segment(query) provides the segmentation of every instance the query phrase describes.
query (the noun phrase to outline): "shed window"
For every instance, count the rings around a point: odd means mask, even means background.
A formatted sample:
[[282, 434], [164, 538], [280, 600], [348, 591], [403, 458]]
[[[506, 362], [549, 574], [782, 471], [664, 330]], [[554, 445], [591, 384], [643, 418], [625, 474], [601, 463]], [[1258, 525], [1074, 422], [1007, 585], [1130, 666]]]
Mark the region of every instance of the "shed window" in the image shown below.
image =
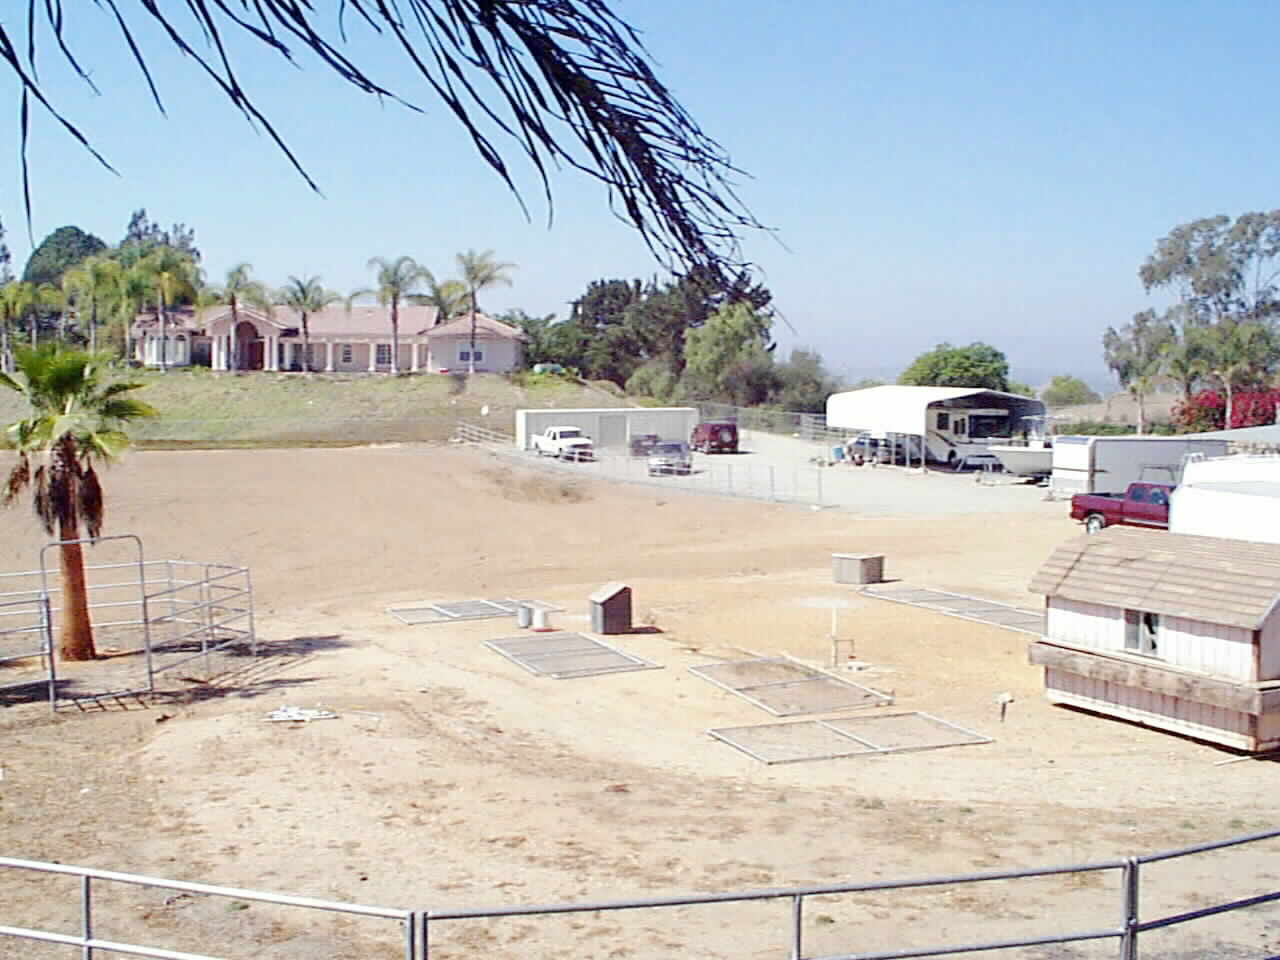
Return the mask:
[[1159, 614], [1133, 610], [1125, 610], [1125, 650], [1149, 656], [1158, 656]]
[[950, 418], [948, 413], [940, 412], [936, 416], [936, 428], [941, 431], [946, 431], [950, 429]]

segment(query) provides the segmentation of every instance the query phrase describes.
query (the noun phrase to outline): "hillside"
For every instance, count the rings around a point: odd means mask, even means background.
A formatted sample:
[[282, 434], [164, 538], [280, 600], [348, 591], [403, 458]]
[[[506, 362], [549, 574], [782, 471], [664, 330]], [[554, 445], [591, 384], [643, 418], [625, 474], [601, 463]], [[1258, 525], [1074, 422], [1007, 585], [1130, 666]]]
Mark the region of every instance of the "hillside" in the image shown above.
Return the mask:
[[[342, 446], [386, 442], [439, 442], [451, 437], [458, 417], [487, 422], [496, 430], [513, 433], [513, 411], [522, 407], [595, 407], [624, 405], [627, 400], [604, 388], [549, 378], [529, 378], [527, 387], [499, 374], [478, 374], [471, 378], [427, 374], [401, 377], [317, 374], [215, 374], [200, 367], [168, 372], [132, 371], [130, 377], [145, 384], [140, 396], [161, 412], [158, 419], [138, 425], [130, 431], [140, 447], [203, 447]], [[0, 390], [0, 422], [9, 423], [25, 412], [19, 395]]]

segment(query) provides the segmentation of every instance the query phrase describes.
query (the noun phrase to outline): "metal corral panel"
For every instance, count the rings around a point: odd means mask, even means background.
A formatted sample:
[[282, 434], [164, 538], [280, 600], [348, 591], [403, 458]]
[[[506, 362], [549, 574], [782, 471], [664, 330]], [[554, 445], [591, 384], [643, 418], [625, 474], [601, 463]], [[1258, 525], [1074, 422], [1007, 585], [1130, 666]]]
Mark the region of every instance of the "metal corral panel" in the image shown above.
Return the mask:
[[553, 632], [506, 638], [484, 642], [487, 646], [531, 673], [561, 679], [637, 670], [661, 669], [661, 666], [583, 635], [571, 632]]
[[773, 764], [929, 750], [946, 747], [990, 743], [990, 738], [922, 712], [906, 712], [728, 728], [710, 729], [708, 734], [767, 764]]
[[471, 600], [431, 604], [427, 603], [401, 607], [387, 608], [386, 612], [408, 625], [418, 625], [432, 623], [495, 618], [515, 615], [517, 605], [515, 601], [507, 600]]
[[947, 615], [1006, 628], [1039, 636], [1044, 629], [1044, 617], [1040, 612], [1011, 606], [984, 599], [924, 588], [913, 588], [906, 584], [866, 588], [864, 592], [869, 596], [919, 607]]
[[1051, 488], [1055, 494], [1063, 496], [1085, 493], [1122, 492], [1131, 482], [1179, 483], [1185, 458], [1192, 453], [1216, 458], [1227, 453], [1227, 441], [1223, 439], [1133, 436], [1059, 436], [1054, 438]]
[[532, 437], [553, 426], [571, 426], [580, 428], [601, 449], [624, 449], [631, 437], [646, 434], [656, 434], [663, 440], [687, 442], [699, 418], [698, 409], [690, 407], [627, 408], [618, 407], [589, 409], [520, 409], [515, 412], [516, 447], [523, 450], [532, 449]]
[[892, 703], [892, 697], [852, 682], [844, 680], [785, 657], [743, 660], [689, 668], [691, 672], [777, 716], [788, 716], [827, 712]]

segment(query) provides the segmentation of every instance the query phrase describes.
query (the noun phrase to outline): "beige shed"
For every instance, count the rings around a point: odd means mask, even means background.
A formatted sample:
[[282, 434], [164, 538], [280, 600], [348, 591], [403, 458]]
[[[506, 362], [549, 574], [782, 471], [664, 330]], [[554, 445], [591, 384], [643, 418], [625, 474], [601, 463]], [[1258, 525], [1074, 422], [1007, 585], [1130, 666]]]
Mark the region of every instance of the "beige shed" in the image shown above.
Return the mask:
[[1280, 745], [1280, 545], [1183, 535], [1120, 526], [1067, 542], [1048, 558], [1029, 587], [1046, 598], [1046, 622], [1044, 638], [1029, 645], [1030, 662], [1044, 666], [1048, 700], [1249, 751], [1266, 751]]

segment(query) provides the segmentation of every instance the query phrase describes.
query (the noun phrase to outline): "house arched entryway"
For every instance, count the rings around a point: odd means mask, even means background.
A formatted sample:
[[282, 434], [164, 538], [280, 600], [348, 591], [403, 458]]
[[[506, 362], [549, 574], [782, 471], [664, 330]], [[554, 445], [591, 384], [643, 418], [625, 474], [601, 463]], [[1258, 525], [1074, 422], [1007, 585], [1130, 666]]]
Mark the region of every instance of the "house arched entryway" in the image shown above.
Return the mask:
[[235, 329], [235, 349], [233, 369], [242, 370], [259, 371], [264, 368], [264, 341], [254, 324], [247, 320], [240, 320]]

